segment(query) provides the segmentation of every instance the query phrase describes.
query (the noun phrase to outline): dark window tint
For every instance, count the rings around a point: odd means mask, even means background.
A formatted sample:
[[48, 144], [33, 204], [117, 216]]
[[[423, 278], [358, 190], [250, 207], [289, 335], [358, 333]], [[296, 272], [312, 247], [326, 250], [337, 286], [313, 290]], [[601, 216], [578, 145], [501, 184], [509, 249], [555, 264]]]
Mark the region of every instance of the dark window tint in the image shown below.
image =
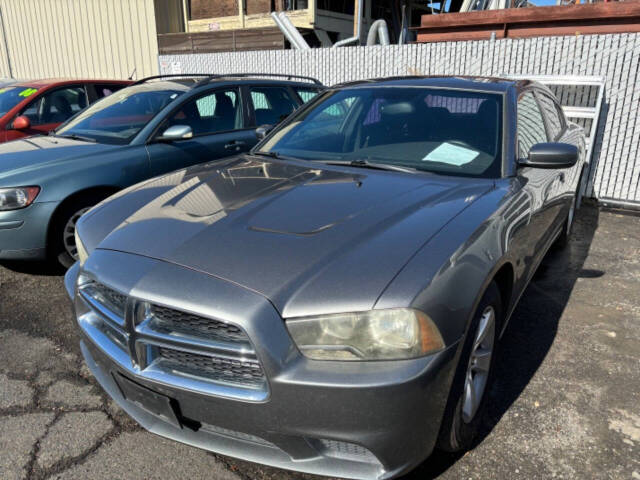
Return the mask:
[[84, 88], [80, 86], [61, 88], [47, 93], [30, 104], [20, 114], [25, 115], [30, 119], [31, 126], [35, 126], [60, 123], [64, 122], [72, 116], [87, 106], [87, 98]]
[[556, 104], [551, 98], [544, 94], [538, 93], [536, 95], [546, 119], [549, 130], [549, 138], [556, 141], [564, 127], [563, 121]]
[[518, 142], [519, 158], [526, 158], [531, 147], [536, 144], [547, 142], [547, 138], [543, 118], [534, 96], [531, 92], [527, 92], [521, 98], [518, 103], [517, 119], [518, 133]]
[[180, 107], [178, 111], [170, 118], [168, 126], [183, 125], [191, 127], [194, 135], [210, 134], [243, 128], [242, 113], [240, 106], [238, 91], [234, 89], [220, 90], [201, 96], [194, 100], [190, 100]]
[[296, 93], [299, 95], [303, 102], [305, 102], [305, 103], [314, 98], [319, 94], [319, 91], [315, 89], [301, 88], [295, 88]]
[[250, 88], [251, 98], [255, 113], [255, 121], [256, 125], [275, 125], [288, 116], [291, 112], [297, 108], [297, 104], [290, 94], [289, 89], [282, 87], [262, 87], [256, 86]]
[[106, 97], [119, 90], [125, 87], [125, 85], [115, 84], [94, 84], [95, 91], [98, 99]]

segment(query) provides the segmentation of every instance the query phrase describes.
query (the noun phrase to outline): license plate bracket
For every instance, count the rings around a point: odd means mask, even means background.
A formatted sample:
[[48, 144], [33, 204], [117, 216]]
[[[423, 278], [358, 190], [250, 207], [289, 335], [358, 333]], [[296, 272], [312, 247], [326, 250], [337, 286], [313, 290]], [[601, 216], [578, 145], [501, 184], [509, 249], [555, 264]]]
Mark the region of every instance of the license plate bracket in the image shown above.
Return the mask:
[[113, 376], [121, 392], [125, 399], [133, 403], [139, 407], [155, 416], [159, 417], [177, 427], [183, 428], [176, 414], [175, 400], [169, 397], [159, 393], [130, 379], [119, 373], [114, 373]]

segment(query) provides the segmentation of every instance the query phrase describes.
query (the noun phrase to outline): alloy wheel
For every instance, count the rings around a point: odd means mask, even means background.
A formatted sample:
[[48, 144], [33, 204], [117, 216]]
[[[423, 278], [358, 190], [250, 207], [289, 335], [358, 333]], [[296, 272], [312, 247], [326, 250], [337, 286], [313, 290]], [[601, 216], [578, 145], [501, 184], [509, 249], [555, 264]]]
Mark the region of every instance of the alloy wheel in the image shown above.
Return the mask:
[[77, 222], [81, 216], [93, 207], [86, 207], [79, 210], [72, 215], [67, 222], [63, 230], [63, 243], [65, 250], [74, 260], [78, 260], [78, 255], [77, 248], [75, 240], [75, 229]]
[[470, 423], [476, 414], [484, 396], [486, 387], [488, 381], [495, 340], [495, 330], [496, 318], [495, 309], [491, 306], [487, 306], [483, 312], [477, 329], [467, 370], [465, 380], [462, 409], [462, 418], [465, 423]]

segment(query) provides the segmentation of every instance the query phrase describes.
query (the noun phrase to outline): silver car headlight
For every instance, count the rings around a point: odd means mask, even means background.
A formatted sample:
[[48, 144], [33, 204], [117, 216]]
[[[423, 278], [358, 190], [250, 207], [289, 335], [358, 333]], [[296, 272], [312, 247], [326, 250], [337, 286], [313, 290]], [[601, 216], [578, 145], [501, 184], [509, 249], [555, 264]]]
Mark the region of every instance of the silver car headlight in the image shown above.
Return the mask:
[[298, 318], [286, 320], [286, 325], [295, 343], [306, 357], [318, 360], [334, 360], [355, 361], [404, 359], [420, 357], [444, 348], [444, 343], [438, 328], [426, 314], [417, 310], [406, 308], [399, 308]]
[[28, 187], [0, 188], [0, 211], [14, 210], [24, 208], [30, 205], [36, 198], [40, 191], [40, 187], [36, 186], [30, 186]]
[[84, 264], [87, 259], [89, 255], [80, 237], [77, 228], [74, 233], [76, 247], [78, 255], [78, 259], [80, 266], [84, 265]]

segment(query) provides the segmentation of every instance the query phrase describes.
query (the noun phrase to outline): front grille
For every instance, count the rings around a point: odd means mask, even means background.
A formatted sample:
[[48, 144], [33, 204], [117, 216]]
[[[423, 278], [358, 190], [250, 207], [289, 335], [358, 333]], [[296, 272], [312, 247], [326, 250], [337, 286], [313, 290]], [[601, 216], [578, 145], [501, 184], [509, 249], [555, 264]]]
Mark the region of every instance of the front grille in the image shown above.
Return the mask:
[[248, 361], [240, 359], [233, 359], [216, 356], [208, 356], [167, 348], [159, 347], [158, 353], [166, 368], [171, 368], [181, 372], [216, 381], [238, 384], [258, 386], [264, 384], [265, 380], [262, 368], [257, 361]]
[[234, 342], [248, 342], [248, 337], [241, 329], [233, 325], [219, 321], [156, 305], [152, 305], [150, 311], [152, 318], [153, 329], [165, 334], [171, 334], [176, 333], [188, 336], [197, 337], [213, 340], [220, 340]]
[[[192, 390], [215, 394], [234, 396], [258, 401], [267, 397], [268, 389], [266, 377], [248, 336], [240, 327], [221, 321], [146, 302], [123, 294], [97, 281], [86, 279], [80, 286], [80, 294], [89, 310], [89, 317], [80, 317], [79, 322], [96, 343], [105, 342], [111, 347], [117, 347], [112, 356], [117, 357], [119, 364], [135, 375]], [[139, 312], [144, 312], [143, 318], [138, 318]], [[128, 315], [136, 317], [130, 319], [125, 321]], [[129, 302], [131, 307], [125, 308]]]
[[97, 282], [91, 282], [81, 287], [82, 293], [101, 305], [119, 318], [124, 319], [127, 296], [109, 287]]

